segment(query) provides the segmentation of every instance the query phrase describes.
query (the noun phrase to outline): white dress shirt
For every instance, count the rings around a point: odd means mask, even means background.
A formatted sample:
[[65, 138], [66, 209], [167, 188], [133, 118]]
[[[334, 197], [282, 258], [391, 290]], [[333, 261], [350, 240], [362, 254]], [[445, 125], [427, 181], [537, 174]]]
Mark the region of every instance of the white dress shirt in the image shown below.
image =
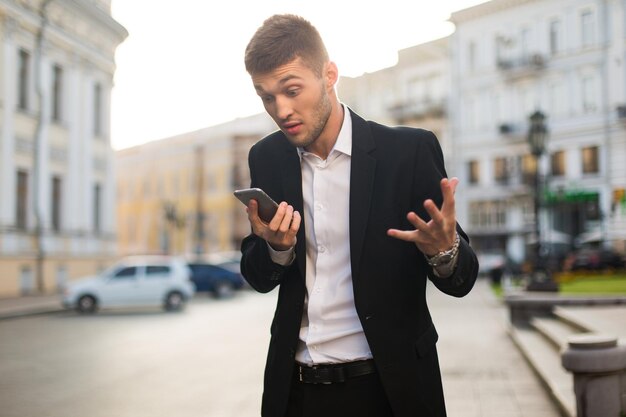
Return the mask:
[[[345, 362], [373, 358], [355, 308], [350, 255], [349, 205], [352, 138], [352, 121], [348, 110], [344, 105], [344, 120], [335, 145], [326, 160], [302, 149], [298, 149], [301, 163], [305, 234], [306, 238], [306, 294], [296, 359], [299, 363], [316, 364]], [[293, 260], [292, 251], [276, 252], [269, 248], [273, 261], [285, 264]]]

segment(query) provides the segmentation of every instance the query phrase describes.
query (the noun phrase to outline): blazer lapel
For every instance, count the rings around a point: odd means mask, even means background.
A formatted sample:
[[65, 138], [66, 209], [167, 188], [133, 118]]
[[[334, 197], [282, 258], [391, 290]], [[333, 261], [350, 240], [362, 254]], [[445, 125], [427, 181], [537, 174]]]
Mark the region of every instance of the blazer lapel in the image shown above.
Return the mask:
[[352, 143], [350, 197], [349, 221], [351, 262], [353, 281], [357, 281], [359, 274], [359, 269], [365, 234], [368, 221], [375, 175], [376, 161], [370, 154], [376, 147], [368, 124], [360, 117], [350, 110], [352, 121]]
[[292, 205], [296, 211], [300, 213], [302, 217], [302, 221], [297, 235], [296, 252], [296, 260], [302, 276], [305, 279], [306, 263], [306, 247], [303, 206], [302, 188], [301, 169], [299, 156], [295, 147], [286, 142], [285, 152], [282, 165], [282, 183], [285, 201]]

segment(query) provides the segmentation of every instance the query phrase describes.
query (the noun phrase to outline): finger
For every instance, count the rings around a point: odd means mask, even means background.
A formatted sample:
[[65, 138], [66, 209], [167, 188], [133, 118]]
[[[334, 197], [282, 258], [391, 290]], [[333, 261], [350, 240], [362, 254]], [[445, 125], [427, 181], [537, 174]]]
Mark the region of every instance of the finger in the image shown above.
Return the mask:
[[419, 246], [420, 245], [430, 245], [432, 240], [425, 234], [417, 230], [407, 231], [395, 229], [388, 229], [387, 234], [389, 236], [401, 240], [414, 243]]
[[279, 205], [277, 210], [274, 216], [268, 225], [270, 229], [274, 232], [278, 231], [284, 217], [286, 213], [288, 205], [286, 202], [281, 202]]
[[424, 202], [424, 207], [430, 216], [433, 222], [438, 225], [443, 226], [445, 222], [445, 219], [442, 213], [435, 204], [433, 200], [429, 199]]
[[416, 230], [410, 231], [406, 231], [395, 229], [390, 229], [387, 231], [387, 235], [394, 238], [405, 241], [410, 242], [415, 242], [417, 238], [417, 232]]
[[294, 208], [290, 205], [288, 205], [286, 209], [286, 211], [284, 217], [283, 217], [278, 230], [281, 233], [287, 233], [290, 228], [290, 225], [292, 221]]
[[454, 177], [450, 179], [449, 180], [449, 184], [451, 185], [453, 194], [456, 192], [456, 189], [460, 181], [458, 177]]
[[427, 222], [426, 222], [415, 213], [411, 212], [407, 214], [407, 218], [412, 225], [417, 229], [424, 232], [428, 232], [429, 231], [429, 227]]
[[290, 228], [288, 233], [294, 236], [296, 235], [299, 229], [301, 222], [301, 216], [299, 212], [294, 210], [293, 215], [293, 219], [292, 219]]
[[248, 218], [252, 228], [253, 233], [258, 236], [262, 236], [261, 235], [265, 226], [264, 222], [259, 218], [258, 213], [258, 205], [257, 200], [251, 199], [248, 204], [247, 210], [248, 214]]
[[454, 196], [457, 185], [459, 181], [456, 177], [449, 180], [445, 179], [441, 181], [441, 186], [443, 197], [443, 201], [441, 210], [444, 217], [450, 218], [455, 216], [455, 200]]

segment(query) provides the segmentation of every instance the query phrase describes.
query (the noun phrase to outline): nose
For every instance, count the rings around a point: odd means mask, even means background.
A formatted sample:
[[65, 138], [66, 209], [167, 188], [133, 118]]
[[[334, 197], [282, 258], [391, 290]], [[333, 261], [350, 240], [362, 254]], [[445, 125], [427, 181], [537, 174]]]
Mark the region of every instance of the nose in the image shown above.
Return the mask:
[[281, 120], [286, 120], [290, 117], [293, 112], [293, 110], [289, 99], [285, 97], [280, 96], [277, 97], [275, 102], [276, 108], [276, 116]]

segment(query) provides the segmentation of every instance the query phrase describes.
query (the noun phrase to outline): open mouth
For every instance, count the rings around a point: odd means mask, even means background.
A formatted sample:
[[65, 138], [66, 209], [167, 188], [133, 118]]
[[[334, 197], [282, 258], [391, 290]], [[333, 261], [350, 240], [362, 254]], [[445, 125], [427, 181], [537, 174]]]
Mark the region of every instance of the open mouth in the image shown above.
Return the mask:
[[301, 123], [288, 123], [290, 124], [285, 124], [284, 123], [283, 128], [287, 133], [291, 135], [295, 135], [301, 131], [302, 125]]

